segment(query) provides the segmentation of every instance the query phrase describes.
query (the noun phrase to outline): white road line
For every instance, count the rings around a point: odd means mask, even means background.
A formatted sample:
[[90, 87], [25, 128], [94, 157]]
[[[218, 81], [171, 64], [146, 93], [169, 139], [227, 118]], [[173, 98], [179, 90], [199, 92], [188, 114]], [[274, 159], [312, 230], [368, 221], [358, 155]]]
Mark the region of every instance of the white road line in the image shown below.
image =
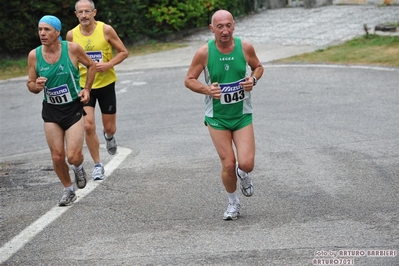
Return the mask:
[[[12, 256], [22, 248], [39, 233], [47, 226], [54, 221], [64, 213], [74, 206], [73, 204], [68, 207], [63, 207], [55, 206], [42, 216], [26, 228], [16, 236], [6, 243], [0, 248], [0, 264], [4, 263]], [[118, 151], [113, 157], [111, 161], [105, 165], [107, 176], [111, 175], [126, 158], [132, 151], [128, 148], [118, 147]], [[76, 203], [92, 192], [102, 181], [97, 182], [91, 181], [93, 182], [88, 182], [85, 188], [77, 191], [78, 199], [74, 202]]]

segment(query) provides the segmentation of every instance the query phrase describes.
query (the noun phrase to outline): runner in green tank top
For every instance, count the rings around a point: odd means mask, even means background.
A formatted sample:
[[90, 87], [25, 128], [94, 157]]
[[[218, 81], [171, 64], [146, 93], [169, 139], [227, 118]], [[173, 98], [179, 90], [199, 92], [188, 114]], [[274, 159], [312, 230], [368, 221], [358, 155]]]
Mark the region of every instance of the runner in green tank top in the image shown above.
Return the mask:
[[[222, 165], [221, 178], [227, 194], [229, 202], [227, 209], [223, 216], [224, 220], [236, 220], [240, 212], [240, 202], [236, 191], [237, 187], [237, 177], [240, 181], [240, 187], [243, 194], [248, 197], [253, 195], [253, 185], [249, 173], [254, 169], [255, 147], [254, 133], [252, 121], [252, 112], [251, 91], [263, 74], [263, 67], [256, 54], [253, 46], [249, 43], [233, 36], [235, 24], [232, 14], [225, 10], [218, 10], [212, 17], [210, 28], [215, 38], [199, 48], [194, 56], [185, 79], [185, 86], [195, 92], [205, 95], [205, 121]], [[206, 84], [202, 83], [198, 79], [203, 70]], [[234, 151], [233, 142], [235, 147], [236, 155]], [[249, 66], [250, 71], [246, 72]]]
[[[28, 56], [28, 79], [27, 86], [30, 92], [37, 94], [43, 91], [42, 115], [47, 143], [50, 149], [54, 170], [62, 184], [64, 188], [63, 195], [59, 202], [59, 206], [69, 205], [77, 199], [69, 172], [69, 168], [65, 158], [72, 167], [75, 173], [75, 180], [78, 188], [84, 188], [86, 184], [86, 174], [83, 168], [83, 152], [82, 154], [84, 135], [83, 110], [83, 103], [87, 103], [90, 98], [90, 91], [94, 80], [95, 70], [95, 64], [78, 44], [64, 41], [60, 38], [61, 24], [59, 19], [49, 14], [40, 19], [38, 26], [39, 35], [42, 45], [31, 51]], [[87, 80], [83, 90], [79, 84], [78, 62], [84, 64], [88, 70]]]

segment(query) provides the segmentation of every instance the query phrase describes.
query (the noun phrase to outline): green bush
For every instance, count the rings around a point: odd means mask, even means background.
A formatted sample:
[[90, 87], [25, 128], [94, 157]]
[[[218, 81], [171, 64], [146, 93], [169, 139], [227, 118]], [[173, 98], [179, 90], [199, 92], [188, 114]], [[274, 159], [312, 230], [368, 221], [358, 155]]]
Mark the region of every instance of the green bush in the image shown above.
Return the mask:
[[[254, 0], [239, 0], [235, 1], [227, 0], [141, 0], [96, 0], [95, 4], [98, 11], [96, 19], [112, 25], [126, 44], [133, 44], [146, 39], [157, 39], [169, 34], [200, 27], [206, 27], [210, 22], [211, 16], [216, 10], [223, 9], [229, 10], [235, 16], [241, 16], [254, 11]], [[42, 16], [49, 14], [57, 16], [62, 22], [61, 36], [65, 39], [66, 32], [77, 25], [78, 21], [74, 13], [75, 0], [54, 0], [50, 1], [36, 0], [18, 0], [14, 1], [1, 1], [0, 8], [0, 56], [6, 59], [25, 57], [30, 50], [40, 45], [37, 27], [37, 23]]]

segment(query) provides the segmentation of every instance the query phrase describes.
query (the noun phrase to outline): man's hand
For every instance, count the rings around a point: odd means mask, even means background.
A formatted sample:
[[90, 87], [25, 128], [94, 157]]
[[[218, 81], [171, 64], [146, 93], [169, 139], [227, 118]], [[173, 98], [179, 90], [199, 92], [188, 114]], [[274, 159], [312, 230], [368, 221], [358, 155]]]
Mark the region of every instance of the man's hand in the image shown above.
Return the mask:
[[90, 98], [90, 90], [88, 89], [82, 89], [79, 94], [78, 96], [79, 96], [81, 102], [83, 102], [85, 104], [89, 102]]
[[217, 99], [220, 99], [222, 94], [221, 88], [220, 87], [218, 83], [219, 82], [215, 82], [211, 84], [210, 89], [210, 94], [213, 98]]
[[252, 77], [246, 77], [244, 82], [241, 82], [239, 83], [245, 91], [252, 91], [253, 87], [254, 81]]
[[35, 93], [39, 93], [40, 92], [44, 89], [46, 81], [47, 81], [47, 78], [45, 77], [38, 77], [35, 82], [35, 85], [36, 89]]
[[107, 62], [97, 62], [96, 65], [96, 71], [102, 73], [100, 72], [104, 72], [113, 67], [113, 65], [111, 63]]

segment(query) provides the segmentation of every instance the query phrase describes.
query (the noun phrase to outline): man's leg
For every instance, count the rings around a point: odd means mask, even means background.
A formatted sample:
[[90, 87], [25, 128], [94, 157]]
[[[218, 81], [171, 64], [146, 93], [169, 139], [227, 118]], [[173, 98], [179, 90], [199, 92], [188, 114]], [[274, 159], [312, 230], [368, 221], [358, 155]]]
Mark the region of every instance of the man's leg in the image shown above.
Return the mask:
[[223, 184], [227, 193], [228, 198], [229, 202], [227, 209], [223, 216], [223, 220], [236, 220], [240, 212], [240, 202], [237, 195], [237, 177], [235, 173], [236, 160], [232, 144], [232, 135], [231, 131], [227, 130], [217, 130], [209, 126], [208, 127], [209, 131], [215, 147], [217, 151], [221, 161], [222, 165], [222, 171], [221, 175]]
[[75, 166], [76, 167], [78, 167], [82, 165], [84, 159], [82, 151], [83, 147], [84, 137], [85, 132], [84, 131], [84, 123], [83, 118], [71, 126], [68, 130], [65, 131], [66, 145], [66, 147], [68, 163]]
[[72, 183], [69, 173], [69, 168], [65, 160], [65, 152], [64, 139], [65, 133], [63, 129], [58, 125], [54, 123], [44, 123], [44, 126], [47, 143], [50, 149], [51, 154], [53, 163], [54, 170], [64, 187], [71, 187]]
[[86, 117], [85, 115], [84, 117], [85, 137], [86, 143], [94, 163], [99, 163], [100, 161], [99, 145], [99, 141], [98, 137], [96, 133], [95, 114], [95, 108], [94, 108], [90, 106], [85, 106], [84, 109], [86, 113]]
[[114, 114], [102, 114], [103, 129], [107, 136], [113, 136], [116, 132], [116, 113]]
[[237, 159], [240, 169], [248, 173], [252, 171], [254, 167], [255, 149], [255, 143], [253, 125], [251, 122], [251, 124], [239, 130], [233, 132], [233, 139], [237, 152]]
[[236, 161], [234, 151], [232, 145], [232, 135], [231, 131], [227, 130], [219, 130], [215, 129], [208, 125], [208, 129], [214, 145], [219, 156], [221, 161], [222, 167], [222, 174], [221, 172], [222, 181], [227, 192], [232, 193], [236, 191], [236, 187], [237, 179], [235, 172]]
[[84, 120], [82, 117], [79, 121], [74, 124], [65, 132], [66, 138], [66, 143], [67, 159], [69, 164], [71, 164], [75, 174], [75, 180], [77, 187], [81, 189], [85, 187], [87, 182], [87, 176], [84, 170], [83, 165], [83, 160], [84, 160], [82, 151], [84, 139]]
[[107, 150], [109, 154], [113, 155], [116, 153], [117, 149], [116, 139], [115, 139], [114, 135], [116, 131], [116, 113], [114, 114], [102, 114], [103, 129], [104, 135], [106, 142]]
[[247, 197], [252, 196], [254, 191], [253, 187], [252, 180], [249, 174], [254, 168], [255, 146], [254, 134], [253, 127], [252, 122], [251, 124], [239, 130], [233, 132], [233, 140], [236, 147], [237, 153], [237, 159], [238, 163], [236, 173], [240, 180], [240, 188], [243, 194]]
[[59, 202], [59, 206], [67, 206], [72, 204], [77, 198], [74, 189], [69, 173], [69, 168], [65, 160], [65, 149], [64, 138], [65, 134], [64, 130], [60, 128], [58, 124], [52, 123], [45, 123], [44, 126], [46, 138], [48, 145], [50, 149], [53, 163], [54, 170], [64, 187], [63, 194]]

